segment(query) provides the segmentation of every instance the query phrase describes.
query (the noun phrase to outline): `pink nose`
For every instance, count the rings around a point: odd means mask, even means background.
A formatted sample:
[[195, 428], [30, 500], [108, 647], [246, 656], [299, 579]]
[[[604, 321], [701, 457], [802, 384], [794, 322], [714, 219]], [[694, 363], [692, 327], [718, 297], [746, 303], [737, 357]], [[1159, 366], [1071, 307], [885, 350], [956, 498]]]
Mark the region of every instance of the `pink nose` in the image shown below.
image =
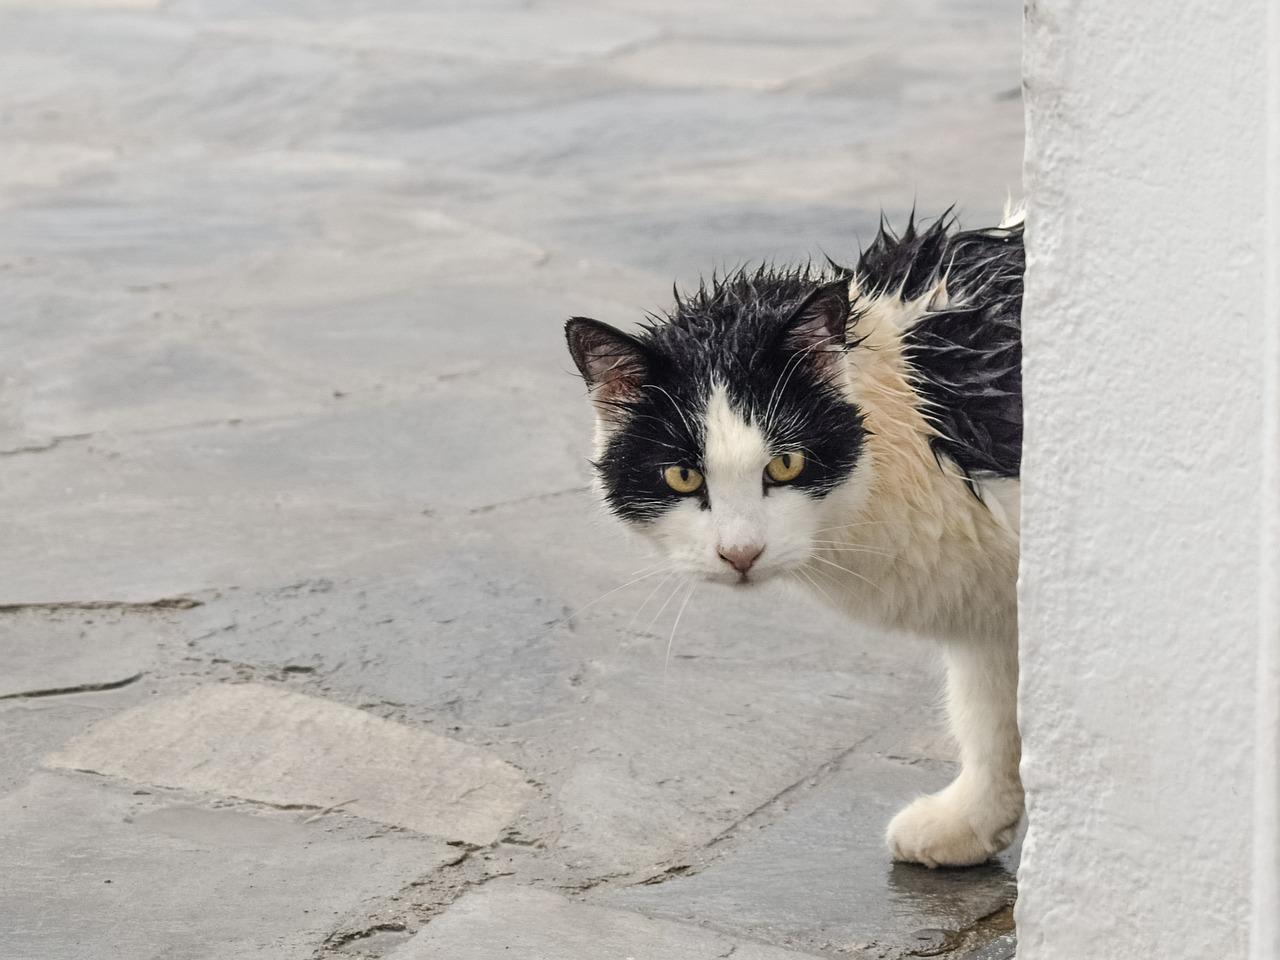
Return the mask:
[[745, 574], [763, 552], [763, 546], [749, 545], [745, 546], [719, 549], [719, 554], [721, 558], [732, 566], [738, 571]]

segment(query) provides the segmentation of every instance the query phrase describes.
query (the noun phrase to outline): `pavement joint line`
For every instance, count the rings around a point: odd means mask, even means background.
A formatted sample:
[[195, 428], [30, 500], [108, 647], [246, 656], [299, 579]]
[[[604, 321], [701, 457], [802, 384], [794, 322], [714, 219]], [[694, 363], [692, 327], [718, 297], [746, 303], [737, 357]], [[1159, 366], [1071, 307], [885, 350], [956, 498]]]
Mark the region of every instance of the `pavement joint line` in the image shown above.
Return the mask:
[[104, 600], [24, 602], [0, 604], [0, 613], [10, 613], [28, 610], [56, 611], [61, 610], [111, 610], [126, 611], [187, 610], [203, 606], [203, 601], [187, 596], [176, 596], [147, 601], [126, 601]]
[[65, 443], [91, 440], [100, 436], [133, 437], [161, 436], [186, 430], [203, 430], [225, 427], [255, 426], [285, 424], [301, 419], [327, 414], [325, 403], [373, 394], [384, 400], [401, 399], [418, 395], [431, 385], [479, 373], [469, 370], [451, 374], [441, 374], [414, 382], [410, 390], [403, 394], [389, 393], [380, 389], [358, 390], [341, 389], [335, 392], [331, 387], [317, 394], [315, 401], [319, 406], [294, 410], [290, 412], [257, 416], [227, 416], [172, 423], [166, 423], [126, 430], [109, 429], [53, 436], [49, 441], [0, 450], [0, 457], [14, 456], [52, 451]]
[[67, 687], [31, 690], [0, 695], [0, 700], [21, 699], [30, 699], [108, 691], [120, 689], [135, 683], [144, 676], [146, 672], [139, 672], [119, 680], [80, 684]]
[[[476, 859], [476, 855], [495, 851], [500, 841], [484, 846], [462, 843], [455, 844], [463, 849], [457, 857], [442, 864], [434, 870], [407, 883], [385, 901], [395, 906], [368, 913], [363, 923], [353, 922], [335, 930], [323, 941], [313, 956], [313, 960], [325, 960], [346, 945], [382, 932], [399, 932], [416, 933], [445, 911], [461, 896], [494, 880], [515, 875], [515, 871], [492, 868]], [[439, 891], [439, 896], [423, 902], [403, 903], [409, 891], [420, 890], [429, 887]]]
[[473, 507], [467, 510], [467, 515], [474, 515], [487, 513], [503, 508], [540, 502], [574, 494], [588, 493], [591, 489], [589, 485], [581, 485], [559, 490]]
[[54, 449], [66, 442], [82, 441], [92, 438], [93, 433], [79, 433], [54, 436], [44, 443], [38, 443], [0, 450], [0, 456], [14, 456], [46, 452]]
[[[810, 772], [787, 785], [729, 825], [705, 844], [702, 850], [707, 851], [730, 840], [749, 823], [764, 817], [773, 809], [784, 805], [789, 797], [803, 789], [816, 787], [839, 770], [842, 764], [850, 757], [854, 755], [879, 732], [873, 731], [868, 733], [820, 764]], [[718, 851], [690, 872], [699, 872], [720, 855]]]
[[[775, 810], [781, 815], [787, 811], [778, 807], [784, 807], [788, 798], [802, 790], [816, 788], [832, 775], [838, 772], [846, 760], [855, 755], [877, 734], [874, 730], [818, 766], [811, 772], [789, 784], [751, 810], [699, 847], [676, 860], [680, 861], [632, 882], [628, 886], [655, 886], [675, 879], [693, 876], [708, 868], [728, 852], [731, 846], [730, 841], [749, 824], [767, 817], [769, 822], [762, 825], [766, 827], [776, 818], [768, 815]], [[589, 889], [614, 877], [608, 877], [581, 889]], [[870, 754], [891, 760], [907, 759], [877, 754]], [[979, 924], [985, 917], [974, 921]], [[915, 760], [912, 765], [923, 761]]]
[[403, 921], [386, 921], [376, 923], [359, 929], [351, 930], [339, 934], [333, 935], [325, 942], [324, 946], [330, 949], [340, 948], [359, 940], [368, 938], [382, 932], [408, 932], [408, 926]]

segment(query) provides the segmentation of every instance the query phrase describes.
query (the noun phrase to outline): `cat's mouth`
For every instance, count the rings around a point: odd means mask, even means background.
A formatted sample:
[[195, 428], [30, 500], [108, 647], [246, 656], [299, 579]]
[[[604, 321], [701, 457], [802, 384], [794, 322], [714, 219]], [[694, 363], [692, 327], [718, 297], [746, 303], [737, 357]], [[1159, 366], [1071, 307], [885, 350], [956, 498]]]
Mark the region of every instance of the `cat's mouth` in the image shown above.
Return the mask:
[[767, 568], [762, 570], [753, 569], [749, 571], [738, 572], [720, 573], [711, 576], [707, 579], [727, 585], [736, 589], [745, 589], [772, 579], [780, 572], [775, 569]]
[[760, 573], [753, 571], [749, 573], [745, 572], [736, 572], [717, 570], [701, 570], [704, 581], [738, 589], [743, 589], [755, 585], [769, 577], [768, 572]]

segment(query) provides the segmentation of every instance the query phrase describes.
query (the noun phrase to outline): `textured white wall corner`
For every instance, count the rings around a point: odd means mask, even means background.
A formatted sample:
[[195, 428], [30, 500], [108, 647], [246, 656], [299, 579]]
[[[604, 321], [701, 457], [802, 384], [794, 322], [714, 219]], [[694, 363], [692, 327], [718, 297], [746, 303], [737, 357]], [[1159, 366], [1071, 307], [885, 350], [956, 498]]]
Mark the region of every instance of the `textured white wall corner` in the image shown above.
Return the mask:
[[1264, 362], [1269, 363], [1264, 386], [1263, 476], [1264, 520], [1260, 556], [1262, 579], [1260, 615], [1262, 640], [1259, 647], [1256, 738], [1254, 895], [1251, 936], [1252, 960], [1277, 960], [1280, 956], [1280, 3], [1270, 3], [1268, 25], [1269, 75], [1267, 171], [1269, 177], [1267, 211], [1268, 322], [1264, 334]]
[[[1274, 850], [1254, 856], [1275, 822], [1274, 772], [1255, 762], [1276, 744], [1264, 670], [1275, 670], [1259, 653], [1275, 627], [1275, 482], [1277, 383], [1275, 251], [1276, 183], [1268, 177], [1268, 141], [1278, 120], [1269, 111], [1268, 0], [1174, 3], [1163, 0], [1028, 0], [1026, 33], [1028, 268], [1024, 321], [1026, 440], [1023, 471], [1022, 665], [1021, 716], [1030, 825], [1022, 860], [1018, 914], [1020, 960], [1241, 960], [1248, 956], [1252, 914], [1274, 904]], [[1273, 957], [1261, 939], [1276, 932], [1261, 918], [1253, 924], [1256, 958]]]

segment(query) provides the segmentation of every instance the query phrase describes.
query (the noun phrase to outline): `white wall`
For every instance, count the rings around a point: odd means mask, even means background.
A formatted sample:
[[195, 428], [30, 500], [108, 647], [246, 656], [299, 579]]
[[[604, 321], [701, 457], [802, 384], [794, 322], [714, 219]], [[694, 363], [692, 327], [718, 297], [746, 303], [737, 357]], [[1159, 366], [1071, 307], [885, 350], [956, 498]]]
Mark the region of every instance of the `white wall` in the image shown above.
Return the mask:
[[1251, 920], [1257, 959], [1274, 954], [1275, 859], [1275, 740], [1274, 673], [1261, 649], [1277, 642], [1277, 499], [1278, 397], [1280, 298], [1276, 163], [1266, 158], [1279, 132], [1267, 27], [1275, 0], [1029, 0], [1026, 35], [1028, 266], [1024, 329], [1027, 436], [1024, 463], [1021, 716], [1030, 823], [1020, 875], [1019, 960], [1232, 960], [1249, 956]]
[[1264, 518], [1260, 558], [1262, 579], [1260, 612], [1261, 626], [1258, 667], [1254, 841], [1255, 851], [1253, 881], [1252, 960], [1275, 960], [1280, 957], [1280, 4], [1272, 0], [1267, 27], [1268, 63], [1267, 234], [1268, 305], [1263, 344], [1266, 382], [1264, 386], [1263, 475]]

